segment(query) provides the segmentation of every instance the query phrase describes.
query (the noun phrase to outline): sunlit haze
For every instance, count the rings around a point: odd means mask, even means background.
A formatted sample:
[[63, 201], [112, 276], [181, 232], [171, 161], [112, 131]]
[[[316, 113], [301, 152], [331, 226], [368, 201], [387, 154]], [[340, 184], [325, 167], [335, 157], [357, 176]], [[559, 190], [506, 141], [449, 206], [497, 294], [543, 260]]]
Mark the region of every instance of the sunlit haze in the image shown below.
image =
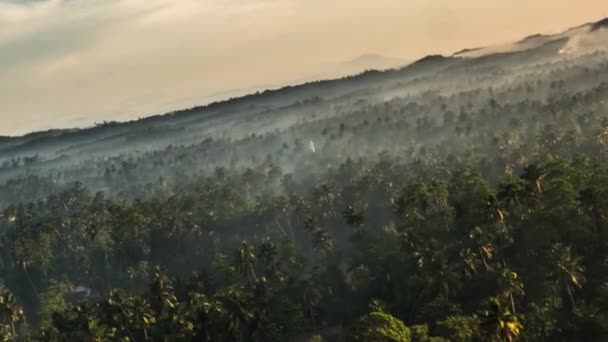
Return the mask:
[[555, 33], [580, 24], [600, 19], [608, 8], [608, 4], [598, 0], [512, 0], [508, 1], [454, 0], [204, 0], [64, 0], [26, 1], [0, 0], [0, 135], [14, 135], [42, 129], [86, 126], [106, 120], [127, 120], [209, 102], [258, 90], [338, 75], [343, 65], [364, 54], [376, 54], [407, 62], [428, 54], [450, 54], [462, 48], [492, 45], [519, 39], [533, 33]]

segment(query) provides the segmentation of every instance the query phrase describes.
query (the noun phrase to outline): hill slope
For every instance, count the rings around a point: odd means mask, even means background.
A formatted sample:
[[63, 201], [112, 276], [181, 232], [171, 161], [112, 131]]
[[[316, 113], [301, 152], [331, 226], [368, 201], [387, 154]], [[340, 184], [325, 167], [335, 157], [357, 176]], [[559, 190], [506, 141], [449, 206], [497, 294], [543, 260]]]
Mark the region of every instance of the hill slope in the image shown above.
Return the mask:
[[463, 51], [452, 57], [429, 55], [401, 69], [300, 85], [128, 123], [108, 123], [85, 130], [59, 130], [0, 140], [4, 162], [1, 170], [0, 205], [7, 207], [0, 216], [0, 335], [5, 340], [62, 341], [169, 341], [356, 341], [608, 341], [608, 57], [605, 30], [589, 24], [555, 36], [533, 35], [506, 48]]
[[[26, 177], [41, 177], [54, 184], [67, 184], [81, 179], [94, 189], [119, 192], [127, 187], [142, 186], [163, 177], [171, 179], [182, 173], [189, 175], [213, 171], [216, 167], [227, 166], [246, 168], [269, 158], [276, 164], [297, 176], [304, 176], [310, 169], [322, 171], [346, 157], [371, 157], [382, 151], [402, 155], [405, 150], [412, 159], [420, 146], [431, 147], [453, 140], [453, 128], [441, 126], [453, 117], [483, 111], [490, 102], [508, 104], [523, 101], [543, 104], [561, 92], [584, 92], [596, 88], [608, 79], [605, 67], [608, 35], [601, 22], [581, 26], [556, 35], [534, 35], [514, 44], [463, 51], [452, 56], [427, 56], [398, 70], [372, 71], [340, 79], [320, 81], [263, 92], [175, 112], [124, 123], [106, 123], [87, 129], [56, 130], [0, 140], [0, 182], [24, 182]], [[300, 147], [313, 140], [318, 152], [312, 156]], [[362, 56], [363, 61], [398, 62], [377, 56]], [[466, 139], [450, 146], [456, 152], [466, 146]], [[493, 122], [497, 128], [504, 127], [506, 118]], [[595, 77], [586, 77], [592, 71]]]

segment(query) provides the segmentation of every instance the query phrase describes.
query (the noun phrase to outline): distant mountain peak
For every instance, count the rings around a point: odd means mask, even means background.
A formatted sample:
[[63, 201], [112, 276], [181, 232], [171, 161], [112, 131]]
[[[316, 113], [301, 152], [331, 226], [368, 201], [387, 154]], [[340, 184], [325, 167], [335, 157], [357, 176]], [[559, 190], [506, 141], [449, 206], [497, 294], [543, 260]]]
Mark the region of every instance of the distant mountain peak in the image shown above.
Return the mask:
[[375, 53], [364, 53], [351, 60], [350, 62], [370, 61], [370, 60], [373, 61], [381, 59], [396, 59], [398, 58], [394, 58], [386, 56], [385, 56]]
[[375, 67], [382, 66], [380, 67], [389, 66], [395, 66], [405, 64], [403, 60], [398, 58], [386, 56], [380, 54], [374, 53], [364, 53], [347, 62], [347, 64], [362, 66], [367, 65], [371, 67]]

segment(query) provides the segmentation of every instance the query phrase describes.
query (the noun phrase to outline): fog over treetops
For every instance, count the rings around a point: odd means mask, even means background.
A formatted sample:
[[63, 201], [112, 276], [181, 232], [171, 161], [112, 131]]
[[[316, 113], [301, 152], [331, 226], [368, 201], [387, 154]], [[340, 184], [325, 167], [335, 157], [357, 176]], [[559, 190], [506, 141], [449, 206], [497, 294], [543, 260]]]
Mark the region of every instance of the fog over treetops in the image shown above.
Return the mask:
[[[608, 333], [608, 23], [607, 18], [553, 34], [532, 34], [508, 44], [467, 48], [448, 55], [429, 55], [402, 66], [402, 60], [368, 53], [341, 66], [355, 70], [372, 65], [388, 70], [370, 70], [354, 75], [284, 87], [127, 122], [106, 121], [85, 129], [56, 129], [0, 139], [0, 341], [241, 341], [246, 342], [320, 341], [423, 342], [607, 341]], [[21, 20], [19, 9], [8, 19]]]
[[[539, 110], [564, 99], [564, 94], [579, 96], [603, 89], [606, 78], [606, 46], [608, 31], [604, 21], [580, 26], [555, 35], [532, 35], [517, 42], [500, 46], [462, 50], [450, 56], [432, 55], [400, 68], [384, 71], [371, 71], [340, 79], [314, 82], [272, 90], [125, 123], [105, 122], [88, 129], [55, 130], [33, 133], [20, 137], [5, 137], [0, 142], [0, 181], [5, 183], [2, 201], [6, 204], [12, 196], [26, 200], [45, 193], [39, 189], [31, 194], [15, 185], [36, 177], [41, 182], [48, 182], [50, 188], [58, 188], [80, 180], [92, 189], [115, 193], [144, 187], [162, 178], [169, 182], [211, 172], [218, 167], [248, 168], [267, 160], [296, 177], [310, 177], [336, 167], [346, 158], [373, 157], [383, 152], [406, 161], [418, 160], [422, 153], [437, 149], [443, 154], [457, 155], [471, 148], [488, 148], [499, 139], [510, 140], [514, 144], [532, 148], [525, 139], [534, 139], [537, 133], [512, 139], [515, 124], [527, 130], [540, 130], [538, 118]], [[577, 105], [587, 110], [601, 110], [604, 102], [588, 102]], [[314, 142], [315, 153], [308, 148], [310, 140]], [[361, 59], [378, 59], [371, 55]]]

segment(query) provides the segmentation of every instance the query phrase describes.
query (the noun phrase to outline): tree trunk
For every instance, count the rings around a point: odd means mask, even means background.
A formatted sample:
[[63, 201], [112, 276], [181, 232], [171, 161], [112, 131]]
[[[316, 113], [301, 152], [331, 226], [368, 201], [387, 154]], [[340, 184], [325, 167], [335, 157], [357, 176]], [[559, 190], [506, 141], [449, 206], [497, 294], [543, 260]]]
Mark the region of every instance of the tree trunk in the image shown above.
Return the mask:
[[257, 278], [256, 274], [254, 270], [253, 264], [250, 264], [250, 270], [254, 283], [257, 282]]
[[29, 274], [29, 273], [25, 267], [23, 267], [23, 271], [31, 287], [36, 298], [39, 299], [39, 292], [37, 288], [33, 282]]
[[309, 303], [308, 307], [309, 315], [310, 315], [311, 323], [313, 330], [313, 331], [317, 332], [314, 317], [314, 316], [311, 305]]
[[603, 250], [604, 246], [604, 239], [603, 234], [601, 228], [601, 215], [599, 211], [596, 207], [592, 207], [592, 214], [595, 231], [598, 241], [600, 245], [600, 250]]
[[295, 235], [293, 225], [291, 220], [289, 216], [290, 215], [286, 215], [287, 219], [287, 221], [291, 236], [293, 242], [294, 241], [295, 243]]
[[276, 219], [275, 217], [275, 223], [276, 225], [279, 229], [284, 237], [287, 237], [287, 233], [282, 225], [280, 224], [278, 216]]
[[136, 342], [136, 340], [133, 334], [129, 328], [126, 329], [132, 341]]
[[570, 285], [567, 285], [567, 292], [569, 296], [572, 306], [573, 309], [576, 309], [575, 303], [572, 292], [571, 287]]
[[514, 301], [513, 295], [514, 294], [510, 293], [510, 298], [513, 314], [516, 314], [516, 311]]

